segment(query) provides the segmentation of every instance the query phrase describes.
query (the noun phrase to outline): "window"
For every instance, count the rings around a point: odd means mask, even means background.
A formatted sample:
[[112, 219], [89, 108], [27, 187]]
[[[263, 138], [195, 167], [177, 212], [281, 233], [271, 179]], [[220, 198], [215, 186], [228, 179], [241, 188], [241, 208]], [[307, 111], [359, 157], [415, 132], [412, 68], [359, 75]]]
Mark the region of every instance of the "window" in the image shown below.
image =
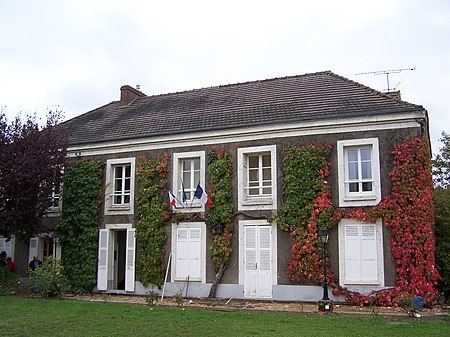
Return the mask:
[[61, 201], [60, 197], [61, 189], [61, 185], [53, 185], [51, 193], [48, 198], [48, 213], [56, 213], [61, 211]]
[[[203, 189], [205, 189], [205, 151], [201, 151], [197, 152], [174, 153], [173, 170], [173, 192], [176, 196], [178, 200], [176, 200], [176, 210], [182, 212], [187, 212], [191, 211], [193, 212], [204, 211], [204, 205], [199, 200], [194, 198], [194, 194], [198, 184], [200, 184]], [[184, 193], [187, 200], [183, 201], [183, 193]]]
[[362, 139], [337, 142], [339, 177], [339, 206], [372, 206], [378, 204], [381, 199], [380, 170], [379, 159], [378, 138], [372, 138], [370, 139]]
[[200, 222], [196, 223], [186, 223], [172, 224], [172, 281], [197, 281], [205, 283], [206, 281], [206, 227], [205, 223]]
[[252, 209], [274, 209], [277, 207], [276, 174], [276, 145], [271, 146], [266, 146], [238, 149], [238, 181], [239, 185], [238, 200], [239, 209], [243, 210]]
[[106, 184], [106, 202], [105, 213], [106, 215], [121, 214], [132, 214], [134, 211], [134, 182], [135, 162], [135, 158], [125, 158], [123, 159], [115, 159], [107, 161]]
[[375, 223], [366, 223], [353, 219], [342, 219], [338, 226], [339, 254], [339, 272], [341, 285], [373, 285], [384, 286], [383, 246], [382, 233], [382, 224], [380, 220]]

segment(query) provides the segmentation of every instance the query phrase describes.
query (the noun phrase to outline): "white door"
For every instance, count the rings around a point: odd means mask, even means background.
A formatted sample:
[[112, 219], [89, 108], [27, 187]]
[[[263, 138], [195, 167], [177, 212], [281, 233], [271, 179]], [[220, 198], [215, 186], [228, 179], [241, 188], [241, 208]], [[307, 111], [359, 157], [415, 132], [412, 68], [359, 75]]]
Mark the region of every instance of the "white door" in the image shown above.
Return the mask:
[[272, 229], [270, 225], [268, 226], [244, 226], [244, 297], [249, 298], [272, 298], [272, 244], [271, 240], [272, 234]]
[[192, 281], [201, 281], [202, 277], [202, 241], [201, 228], [177, 228], [177, 242], [175, 268], [176, 273], [175, 277], [179, 280], [184, 280], [188, 278]]

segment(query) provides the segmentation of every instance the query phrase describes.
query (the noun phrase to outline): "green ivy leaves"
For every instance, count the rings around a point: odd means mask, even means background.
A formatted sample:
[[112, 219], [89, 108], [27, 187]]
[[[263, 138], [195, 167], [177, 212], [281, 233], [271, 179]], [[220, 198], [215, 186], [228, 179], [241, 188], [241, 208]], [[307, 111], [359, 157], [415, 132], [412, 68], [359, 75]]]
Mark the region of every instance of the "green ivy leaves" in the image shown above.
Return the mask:
[[102, 192], [101, 188], [104, 163], [96, 161], [77, 161], [70, 164], [66, 169], [63, 185], [63, 189], [62, 193], [63, 203], [62, 218], [58, 223], [56, 229], [60, 235], [60, 243], [64, 250], [63, 255], [64, 272], [70, 284], [71, 289], [77, 292], [91, 292], [96, 283], [97, 255], [98, 231], [100, 223], [99, 214]]

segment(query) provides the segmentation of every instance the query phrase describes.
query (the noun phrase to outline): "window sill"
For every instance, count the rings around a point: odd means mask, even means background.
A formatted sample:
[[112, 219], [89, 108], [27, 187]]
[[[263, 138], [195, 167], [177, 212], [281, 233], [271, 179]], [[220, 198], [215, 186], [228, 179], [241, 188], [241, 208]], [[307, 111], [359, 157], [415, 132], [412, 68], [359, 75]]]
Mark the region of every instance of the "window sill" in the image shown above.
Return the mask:
[[274, 202], [272, 198], [247, 198], [247, 199], [242, 201], [242, 205], [246, 206], [263, 205], [272, 205]]
[[109, 206], [105, 211], [105, 215], [109, 215], [126, 214], [131, 214], [132, 212], [131, 207], [130, 205], [124, 206], [116, 206], [112, 205], [114, 206]]

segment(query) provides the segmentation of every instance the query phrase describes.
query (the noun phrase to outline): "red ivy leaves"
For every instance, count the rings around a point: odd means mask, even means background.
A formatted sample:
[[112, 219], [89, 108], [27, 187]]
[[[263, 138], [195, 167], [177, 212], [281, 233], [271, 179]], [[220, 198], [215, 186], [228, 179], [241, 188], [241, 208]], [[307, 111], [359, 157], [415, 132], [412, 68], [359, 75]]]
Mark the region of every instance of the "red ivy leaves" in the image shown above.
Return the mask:
[[[435, 242], [433, 229], [434, 221], [433, 190], [429, 144], [422, 138], [411, 138], [394, 147], [394, 168], [390, 174], [392, 185], [391, 194], [383, 198], [382, 202], [376, 207], [349, 209], [335, 209], [331, 201], [331, 196], [325, 180], [329, 173], [327, 165], [318, 171], [317, 180], [323, 182], [312, 202], [312, 212], [306, 225], [288, 224], [294, 241], [291, 249], [292, 261], [288, 268], [288, 274], [292, 282], [310, 282], [321, 284], [323, 277], [322, 264], [323, 250], [317, 235], [319, 229], [334, 227], [342, 218], [353, 218], [368, 222], [375, 222], [377, 218], [382, 218], [385, 226], [390, 229], [391, 254], [396, 266], [396, 286], [367, 295], [349, 291], [338, 286], [338, 282], [331, 268], [327, 269], [327, 277], [331, 286], [340, 289], [347, 299], [361, 305], [367, 304], [392, 305], [395, 298], [401, 295], [419, 295], [424, 297], [426, 304], [431, 302], [438, 296], [435, 287], [439, 277], [434, 261]], [[321, 148], [317, 148], [318, 154]]]

